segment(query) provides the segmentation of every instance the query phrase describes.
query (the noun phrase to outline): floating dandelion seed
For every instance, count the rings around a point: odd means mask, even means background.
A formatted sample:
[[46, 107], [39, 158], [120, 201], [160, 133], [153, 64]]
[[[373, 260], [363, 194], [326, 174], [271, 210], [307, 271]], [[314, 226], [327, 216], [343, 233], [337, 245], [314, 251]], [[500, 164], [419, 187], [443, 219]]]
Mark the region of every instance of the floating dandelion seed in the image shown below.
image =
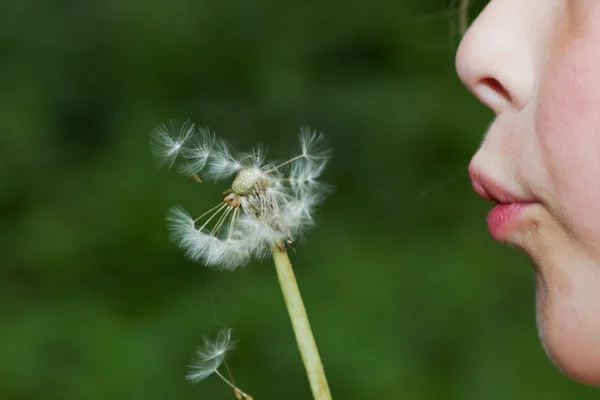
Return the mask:
[[160, 124], [151, 131], [151, 147], [152, 151], [159, 161], [159, 166], [166, 166], [170, 168], [174, 163], [177, 158], [182, 151], [185, 145], [195, 133], [196, 129], [195, 125], [188, 120], [182, 123], [171, 120], [164, 123]]
[[218, 333], [215, 340], [211, 340], [205, 337], [203, 346], [197, 347], [195, 357], [189, 367], [189, 371], [186, 378], [192, 382], [197, 383], [213, 374], [217, 375], [234, 390], [235, 397], [239, 399], [252, 400], [251, 396], [245, 393], [219, 372], [219, 368], [224, 364], [229, 352], [233, 349], [235, 344], [231, 339], [231, 329], [221, 329]]
[[190, 370], [186, 378], [195, 383], [199, 382], [217, 371], [225, 361], [228, 352], [233, 349], [235, 344], [231, 339], [231, 329], [221, 329], [218, 334], [214, 342], [205, 337], [203, 346], [199, 346], [196, 350], [196, 357], [190, 366]]
[[[205, 170], [204, 175], [215, 180], [233, 178], [230, 188], [223, 193], [223, 201], [198, 217], [194, 218], [179, 207], [172, 208], [167, 216], [171, 237], [186, 253], [189, 258], [195, 261], [202, 261], [207, 265], [223, 269], [232, 269], [246, 264], [253, 256], [260, 259], [269, 255], [274, 243], [293, 243], [304, 228], [314, 224], [313, 209], [327, 195], [328, 187], [317, 181], [324, 171], [330, 153], [322, 135], [307, 128], [301, 129], [300, 138], [301, 154], [281, 163], [267, 162], [265, 149], [259, 146], [249, 153], [236, 153], [225, 141], [218, 139], [207, 128], [197, 128], [187, 121], [180, 127], [171, 123], [162, 124], [153, 133], [154, 153], [166, 160], [162, 163], [171, 167], [179, 156], [182, 160], [179, 171], [192, 176]], [[168, 127], [178, 127], [173, 133], [169, 134]]]

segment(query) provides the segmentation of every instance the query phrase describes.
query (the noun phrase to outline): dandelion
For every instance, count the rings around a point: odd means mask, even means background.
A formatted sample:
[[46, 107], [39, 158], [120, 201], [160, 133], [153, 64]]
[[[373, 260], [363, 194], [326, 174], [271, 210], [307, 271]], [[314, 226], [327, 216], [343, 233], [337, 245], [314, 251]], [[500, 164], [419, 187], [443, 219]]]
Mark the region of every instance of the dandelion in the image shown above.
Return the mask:
[[252, 400], [252, 397], [245, 393], [222, 374], [219, 369], [225, 362], [229, 352], [233, 349], [235, 344], [231, 339], [231, 329], [220, 329], [215, 340], [211, 340], [205, 337], [203, 346], [197, 347], [195, 357], [189, 367], [189, 371], [186, 378], [192, 382], [197, 383], [206, 378], [214, 373], [219, 376], [222, 380], [234, 390], [235, 397], [239, 399]]
[[205, 169], [204, 176], [217, 180], [233, 178], [230, 188], [223, 193], [223, 200], [208, 211], [195, 218], [179, 207], [170, 208], [167, 216], [171, 237], [185, 252], [188, 258], [221, 269], [232, 269], [247, 264], [253, 256], [261, 260], [270, 255], [274, 243], [292, 244], [305, 228], [314, 225], [313, 213], [315, 206], [324, 198], [329, 188], [318, 181], [326, 166], [329, 154], [322, 135], [305, 128], [301, 130], [300, 139], [302, 153], [282, 163], [267, 162], [265, 149], [259, 146], [249, 153], [237, 153], [225, 142], [216, 138], [207, 128], [197, 128], [188, 121], [170, 137], [165, 128], [174, 124], [162, 124], [155, 130], [154, 147], [159, 150], [154, 153], [164, 158], [163, 164], [173, 166], [176, 157], [182, 158], [179, 171], [191, 176], [199, 174]]
[[[218, 138], [206, 128], [199, 128], [188, 121], [181, 126], [168, 123], [159, 126], [152, 134], [153, 153], [162, 159], [161, 165], [173, 166], [179, 159], [179, 171], [200, 181], [199, 174], [215, 181], [231, 179], [230, 187], [224, 192], [222, 201], [198, 216], [192, 216], [180, 207], [174, 207], [169, 210], [167, 217], [171, 238], [185, 253], [188, 258], [218, 269], [233, 270], [248, 263], [253, 257], [261, 260], [272, 256], [314, 398], [326, 400], [331, 399], [323, 368], [287, 252], [286, 247], [295, 242], [305, 229], [314, 225], [314, 208], [329, 194], [329, 187], [319, 181], [330, 158], [330, 151], [322, 134], [308, 128], [301, 128], [299, 137], [301, 153], [283, 162], [267, 161], [265, 147], [259, 146], [246, 153], [237, 152], [226, 142]], [[199, 368], [200, 377], [203, 371], [216, 371], [216, 368]], [[169, 134], [168, 127], [175, 126], [175, 131]]]

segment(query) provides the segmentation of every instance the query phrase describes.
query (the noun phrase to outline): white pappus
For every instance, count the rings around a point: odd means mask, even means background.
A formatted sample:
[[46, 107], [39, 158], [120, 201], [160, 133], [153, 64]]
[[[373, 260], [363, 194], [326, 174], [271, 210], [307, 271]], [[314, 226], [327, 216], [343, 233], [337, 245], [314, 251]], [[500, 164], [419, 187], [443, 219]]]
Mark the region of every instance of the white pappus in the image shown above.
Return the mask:
[[189, 366], [189, 371], [186, 378], [194, 383], [201, 381], [214, 373], [221, 375], [218, 370], [225, 361], [229, 352], [233, 349], [235, 344], [231, 339], [231, 329], [221, 329], [218, 333], [216, 339], [213, 341], [205, 337], [204, 340], [204, 345], [197, 347], [194, 359]]
[[[196, 348], [195, 356], [189, 366], [188, 373], [185, 378], [194, 383], [197, 383], [206, 378], [214, 373], [229, 386], [231, 387], [236, 398], [240, 400], [253, 400], [253, 397], [243, 391], [234, 384], [230, 369], [225, 363], [230, 351], [234, 348], [235, 344], [231, 338], [231, 329], [223, 328], [219, 330], [215, 340], [204, 337], [204, 344]], [[230, 378], [229, 380], [218, 370], [224, 363]]]
[[262, 258], [269, 255], [274, 244], [281, 246], [294, 242], [303, 229], [314, 224], [313, 213], [314, 207], [324, 199], [330, 188], [318, 181], [330, 157], [330, 152], [322, 134], [307, 128], [300, 128], [300, 139], [301, 153], [281, 163], [267, 161], [265, 148], [258, 146], [248, 153], [238, 153], [229, 144], [218, 138], [208, 128], [200, 128], [187, 120], [183, 125], [169, 122], [160, 125], [151, 132], [151, 143], [154, 154], [162, 159], [161, 164], [171, 167], [178, 160], [178, 170], [185, 175], [193, 176], [199, 181], [198, 174], [216, 181], [233, 178], [230, 188], [223, 193], [223, 201], [197, 217], [193, 217], [181, 208], [175, 207], [169, 210], [167, 219], [172, 238], [190, 259], [221, 269], [232, 269], [247, 264], [252, 257]]

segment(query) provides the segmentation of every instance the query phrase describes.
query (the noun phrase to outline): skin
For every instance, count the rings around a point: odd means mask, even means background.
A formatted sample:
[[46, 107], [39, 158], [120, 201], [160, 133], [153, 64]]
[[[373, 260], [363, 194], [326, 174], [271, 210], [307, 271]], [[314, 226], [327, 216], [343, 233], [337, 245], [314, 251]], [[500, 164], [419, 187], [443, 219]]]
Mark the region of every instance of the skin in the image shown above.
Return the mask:
[[548, 354], [559, 369], [567, 375], [586, 384], [600, 386], [600, 0], [491, 0], [486, 8], [469, 29], [460, 46], [456, 58], [457, 72], [468, 89], [497, 115], [469, 167], [481, 173], [515, 195], [538, 203], [527, 207], [506, 235], [505, 241], [522, 249], [532, 260], [536, 271], [537, 315], [540, 337]]

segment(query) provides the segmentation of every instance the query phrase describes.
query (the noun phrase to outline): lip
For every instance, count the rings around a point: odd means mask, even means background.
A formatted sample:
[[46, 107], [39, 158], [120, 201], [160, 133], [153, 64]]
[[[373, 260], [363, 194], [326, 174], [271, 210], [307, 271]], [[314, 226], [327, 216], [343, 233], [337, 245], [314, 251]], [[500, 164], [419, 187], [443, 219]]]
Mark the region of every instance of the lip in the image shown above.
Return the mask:
[[510, 238], [510, 233], [516, 230], [522, 218], [523, 214], [527, 208], [535, 204], [536, 203], [497, 203], [489, 212], [486, 219], [489, 231], [493, 239], [502, 242], [508, 242]]
[[524, 203], [533, 203], [537, 201], [535, 199], [521, 196], [510, 191], [500, 184], [496, 182], [474, 168], [469, 166], [469, 174], [471, 178], [473, 190], [480, 196], [487, 200], [503, 204]]
[[537, 203], [535, 199], [517, 195], [496, 182], [487, 177], [470, 166], [469, 172], [472, 182], [473, 190], [479, 195], [485, 199], [496, 202], [494, 206], [489, 212], [486, 220], [491, 236], [498, 241], [508, 241], [510, 233], [517, 227], [523, 213], [527, 207]]

